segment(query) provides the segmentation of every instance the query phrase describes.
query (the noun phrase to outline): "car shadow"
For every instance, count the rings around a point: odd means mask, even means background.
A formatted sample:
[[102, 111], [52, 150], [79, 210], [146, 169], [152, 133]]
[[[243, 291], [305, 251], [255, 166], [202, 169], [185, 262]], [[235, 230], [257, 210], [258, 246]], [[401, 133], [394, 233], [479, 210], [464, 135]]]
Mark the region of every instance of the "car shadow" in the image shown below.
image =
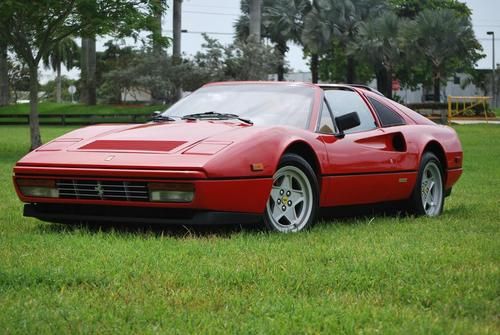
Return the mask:
[[232, 224], [216, 225], [170, 225], [148, 224], [139, 224], [126, 223], [122, 224], [114, 223], [95, 223], [69, 223], [65, 224], [49, 223], [37, 226], [40, 231], [46, 233], [73, 233], [81, 231], [92, 234], [103, 233], [110, 233], [124, 235], [137, 235], [163, 237], [188, 238], [193, 238], [213, 236], [224, 238], [228, 238], [235, 234], [244, 232], [253, 233], [264, 232], [265, 228], [263, 224], [230, 225]]
[[[137, 235], [162, 237], [187, 238], [198, 238], [214, 236], [214, 237], [229, 238], [235, 234], [246, 233], [254, 234], [263, 233], [267, 233], [266, 226], [262, 223], [240, 225], [234, 224], [205, 225], [201, 224], [197, 225], [169, 225], [139, 224], [125, 223], [121, 224], [115, 223], [71, 223], [63, 224], [49, 223], [38, 225], [39, 232], [48, 233], [73, 233], [82, 231], [93, 234], [100, 233], [108, 233], [128, 235]], [[386, 204], [363, 206], [354, 206], [338, 207], [330, 209], [322, 209], [318, 215], [317, 221], [321, 226], [333, 224], [346, 225], [359, 223], [360, 219], [373, 219], [383, 217], [403, 217], [408, 214], [401, 210], [401, 205], [390, 203]]]

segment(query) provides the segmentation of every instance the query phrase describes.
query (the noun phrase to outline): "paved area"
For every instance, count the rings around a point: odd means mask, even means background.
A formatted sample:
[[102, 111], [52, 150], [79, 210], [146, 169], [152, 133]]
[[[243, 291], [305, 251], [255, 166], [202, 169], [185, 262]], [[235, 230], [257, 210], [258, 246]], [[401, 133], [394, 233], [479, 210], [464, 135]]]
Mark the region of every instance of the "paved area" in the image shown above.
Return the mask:
[[493, 124], [500, 124], [500, 120], [498, 119], [494, 119], [496, 120], [452, 120], [452, 124], [466, 125], [467, 124], [486, 124], [484, 123]]

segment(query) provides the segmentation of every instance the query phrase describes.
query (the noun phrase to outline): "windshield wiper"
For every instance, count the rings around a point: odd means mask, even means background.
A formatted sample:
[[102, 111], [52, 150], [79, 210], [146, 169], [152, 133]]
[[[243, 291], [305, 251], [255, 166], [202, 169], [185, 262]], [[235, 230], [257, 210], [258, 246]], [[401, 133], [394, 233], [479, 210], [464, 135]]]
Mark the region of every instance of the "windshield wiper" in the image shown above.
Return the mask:
[[210, 112], [198, 113], [186, 115], [182, 117], [182, 119], [187, 120], [208, 119], [218, 119], [222, 120], [235, 119], [239, 120], [245, 123], [253, 125], [252, 121], [248, 119], [242, 118], [235, 114], [225, 113], [219, 113], [211, 111]]

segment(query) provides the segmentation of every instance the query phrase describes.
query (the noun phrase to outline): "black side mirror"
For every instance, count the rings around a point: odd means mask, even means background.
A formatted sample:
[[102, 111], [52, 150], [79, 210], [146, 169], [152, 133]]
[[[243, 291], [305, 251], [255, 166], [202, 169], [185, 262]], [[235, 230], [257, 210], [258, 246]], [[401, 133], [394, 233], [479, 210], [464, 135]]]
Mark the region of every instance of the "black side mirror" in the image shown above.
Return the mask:
[[154, 111], [151, 116], [151, 120], [153, 120], [154, 121], [159, 119], [161, 114], [162, 114], [162, 111]]
[[335, 121], [339, 131], [338, 137], [343, 137], [345, 136], [344, 131], [350, 129], [354, 128], [360, 125], [360, 121], [359, 116], [357, 112], [351, 112], [335, 118]]

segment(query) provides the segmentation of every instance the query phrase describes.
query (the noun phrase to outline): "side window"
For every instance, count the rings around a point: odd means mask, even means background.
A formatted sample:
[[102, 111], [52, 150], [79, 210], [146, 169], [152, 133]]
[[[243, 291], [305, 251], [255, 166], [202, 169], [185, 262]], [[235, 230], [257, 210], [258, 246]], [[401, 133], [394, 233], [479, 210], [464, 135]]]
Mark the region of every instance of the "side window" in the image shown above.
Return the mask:
[[335, 129], [331, 115], [327, 104], [326, 101], [323, 101], [320, 118], [318, 127], [318, 131], [321, 133], [328, 134], [333, 134]]
[[376, 122], [370, 110], [365, 102], [358, 93], [348, 90], [325, 90], [325, 96], [332, 110], [333, 116], [336, 117], [353, 112], [357, 112], [360, 119], [360, 125], [354, 128], [347, 130], [346, 133], [350, 133], [370, 130], [376, 128]]
[[375, 99], [370, 97], [367, 98], [373, 106], [377, 114], [381, 124], [384, 127], [396, 126], [406, 124], [403, 118], [390, 108], [386, 106], [382, 103]]

